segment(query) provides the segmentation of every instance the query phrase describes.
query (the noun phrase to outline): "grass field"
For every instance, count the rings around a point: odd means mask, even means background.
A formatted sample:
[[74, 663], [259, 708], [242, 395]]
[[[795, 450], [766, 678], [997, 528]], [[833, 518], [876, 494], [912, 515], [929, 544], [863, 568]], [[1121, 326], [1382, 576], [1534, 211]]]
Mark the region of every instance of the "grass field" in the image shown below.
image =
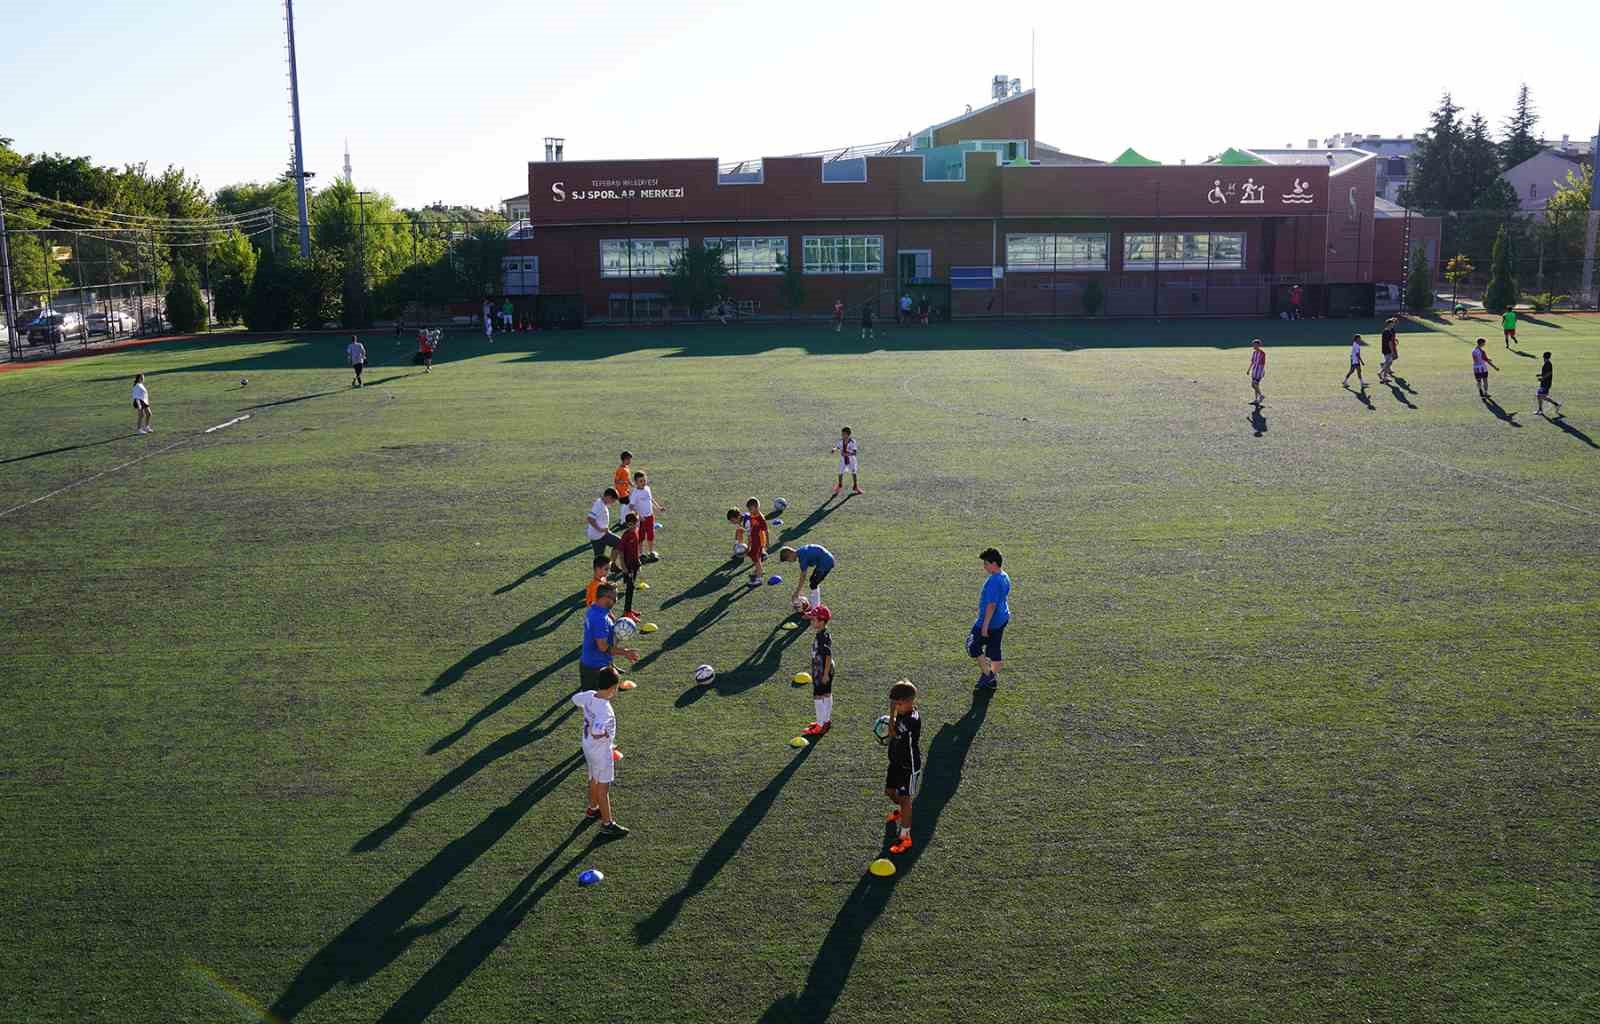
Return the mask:
[[[431, 377], [409, 365], [410, 345], [374, 334], [369, 388], [349, 390], [339, 338], [214, 341], [144, 347], [0, 374], [0, 565], [6, 714], [0, 719], [1, 1021], [609, 1022], [864, 1021], [1594, 1022], [1600, 1007], [1600, 318], [1524, 320], [1521, 355], [1504, 351], [1493, 323], [1433, 323], [1402, 334], [1402, 388], [1340, 389], [1351, 322], [968, 324], [895, 331], [867, 345], [821, 327], [608, 331], [447, 341]], [[613, 795], [629, 838], [600, 844], [585, 826], [574, 687], [586, 561], [580, 522], [626, 446], [653, 477], [665, 526], [640, 607], [659, 625], [617, 706], [624, 760]], [[833, 734], [799, 753], [786, 744], [812, 716], [809, 690], [788, 681], [808, 661], [808, 641], [782, 630], [787, 589], [746, 590], [721, 561], [732, 538], [721, 512], [751, 494], [792, 502], [774, 539], [820, 541], [840, 558], [825, 588], [840, 663]], [[868, 732], [890, 682], [905, 675], [921, 686], [927, 773], [914, 848], [887, 882], [864, 873], [884, 843], [883, 754]], [[964, 649], [988, 544], [1002, 549], [1015, 587], [1002, 688], [975, 703]], [[865, 497], [830, 501], [833, 439], [847, 422], [860, 440]], [[1532, 417], [1535, 353], [1554, 350], [1565, 421]], [[1253, 416], [1244, 366], [1253, 333], [1269, 342], [1268, 405]], [[1495, 406], [1475, 398], [1467, 349], [1475, 333], [1491, 337]], [[130, 375], [149, 373], [157, 434], [131, 436]], [[710, 690], [690, 685], [700, 661], [721, 670]], [[575, 884], [586, 866], [606, 872], [598, 888]]]

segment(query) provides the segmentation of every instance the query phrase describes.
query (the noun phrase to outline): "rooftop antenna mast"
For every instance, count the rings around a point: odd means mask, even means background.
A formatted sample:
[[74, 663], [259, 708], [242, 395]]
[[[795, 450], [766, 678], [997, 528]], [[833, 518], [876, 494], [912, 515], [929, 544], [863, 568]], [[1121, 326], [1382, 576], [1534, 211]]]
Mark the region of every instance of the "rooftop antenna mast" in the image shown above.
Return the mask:
[[293, 0], [284, 0], [284, 4], [292, 129], [293, 133], [290, 176], [294, 181], [297, 197], [299, 224], [299, 245], [302, 258], [310, 258], [310, 245], [305, 180], [307, 175], [304, 169], [302, 136], [298, 89], [293, 10]]

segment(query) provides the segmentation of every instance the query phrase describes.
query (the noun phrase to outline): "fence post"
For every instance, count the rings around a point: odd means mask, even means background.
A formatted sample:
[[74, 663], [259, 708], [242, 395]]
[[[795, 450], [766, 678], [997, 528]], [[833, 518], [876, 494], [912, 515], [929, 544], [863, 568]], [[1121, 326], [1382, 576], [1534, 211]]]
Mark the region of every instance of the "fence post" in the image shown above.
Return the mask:
[[16, 310], [10, 268], [10, 260], [4, 208], [4, 197], [0, 194], [0, 277], [3, 281], [4, 312], [7, 326], [7, 342], [8, 352], [14, 359], [18, 351], [16, 323]]

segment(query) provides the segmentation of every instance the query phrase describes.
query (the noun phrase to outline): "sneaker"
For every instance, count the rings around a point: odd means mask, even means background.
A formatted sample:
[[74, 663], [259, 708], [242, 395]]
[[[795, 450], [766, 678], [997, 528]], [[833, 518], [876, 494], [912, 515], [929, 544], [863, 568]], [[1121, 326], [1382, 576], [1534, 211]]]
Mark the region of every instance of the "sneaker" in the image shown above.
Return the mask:
[[834, 496], [840, 494], [842, 489], [842, 485], [836, 485], [831, 492]]
[[802, 734], [806, 736], [818, 736], [826, 731], [823, 725], [813, 721], [802, 730]]
[[892, 854], [901, 854], [910, 850], [913, 844], [911, 836], [908, 833], [899, 837], [894, 844], [891, 845], [888, 852]]
[[831, 720], [823, 723], [822, 722], [821, 733], [824, 734], [831, 730]]
[[641, 620], [640, 612], [636, 611], [629, 611], [624, 613], [624, 618], [632, 620], [636, 622]]
[[897, 823], [900, 818], [900, 812], [897, 808], [896, 810], [889, 812], [886, 817], [886, 823]]
[[585, 818], [590, 819], [594, 819], [600, 817], [600, 808], [597, 806], [589, 806], [585, 812]]
[[604, 836], [621, 838], [628, 835], [630, 830], [615, 821], [602, 824], [598, 832]]
[[853, 487], [850, 493], [853, 495], [860, 495], [864, 494], [864, 490], [858, 487]]

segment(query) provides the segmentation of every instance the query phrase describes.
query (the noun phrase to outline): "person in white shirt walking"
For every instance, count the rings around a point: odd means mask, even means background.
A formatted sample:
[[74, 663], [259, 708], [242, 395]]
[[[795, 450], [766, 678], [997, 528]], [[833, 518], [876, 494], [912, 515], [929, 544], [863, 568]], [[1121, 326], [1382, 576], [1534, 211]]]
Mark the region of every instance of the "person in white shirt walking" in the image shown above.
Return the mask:
[[1353, 336], [1350, 352], [1350, 367], [1343, 381], [1343, 386], [1348, 388], [1348, 379], [1352, 374], [1356, 376], [1360, 386], [1359, 390], [1365, 392], [1365, 384], [1362, 372], [1363, 363], [1362, 350], [1366, 343], [1359, 334]]
[[356, 336], [352, 335], [350, 343], [347, 347], [347, 358], [354, 375], [351, 386], [358, 389], [364, 385], [362, 375], [368, 357], [365, 348]]
[[132, 391], [132, 399], [136, 412], [136, 434], [148, 434], [154, 432], [151, 423], [151, 412], [148, 389], [144, 382], [145, 378], [144, 373], [139, 373], [135, 375]]

